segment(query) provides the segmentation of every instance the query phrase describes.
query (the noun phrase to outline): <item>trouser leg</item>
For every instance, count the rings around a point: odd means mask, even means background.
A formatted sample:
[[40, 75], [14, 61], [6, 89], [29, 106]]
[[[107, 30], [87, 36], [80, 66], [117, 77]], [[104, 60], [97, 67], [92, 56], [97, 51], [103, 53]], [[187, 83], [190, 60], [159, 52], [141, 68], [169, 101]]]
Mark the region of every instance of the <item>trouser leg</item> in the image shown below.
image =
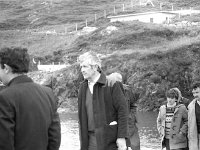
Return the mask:
[[164, 139], [165, 141], [166, 146], [166, 150], [170, 150], [169, 139]]
[[97, 150], [97, 146], [96, 137], [94, 132], [89, 132], [89, 141], [88, 150]]
[[140, 141], [139, 134], [140, 133], [136, 132], [130, 137], [131, 146], [132, 150], [140, 150]]

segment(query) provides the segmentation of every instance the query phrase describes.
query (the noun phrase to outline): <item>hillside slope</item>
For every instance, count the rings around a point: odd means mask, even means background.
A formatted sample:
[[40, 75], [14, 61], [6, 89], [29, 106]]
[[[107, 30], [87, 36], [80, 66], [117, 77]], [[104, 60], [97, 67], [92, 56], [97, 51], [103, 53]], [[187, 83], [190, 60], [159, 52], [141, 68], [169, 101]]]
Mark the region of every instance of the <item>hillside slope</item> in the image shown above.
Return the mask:
[[[198, 26], [181, 28], [177, 28], [139, 22], [119, 23], [121, 22], [111, 23], [103, 17], [99, 18], [96, 22], [88, 22], [88, 25], [97, 27], [98, 29], [91, 33], [80, 35], [80, 29], [85, 26], [85, 19], [93, 16], [95, 12], [102, 13], [103, 9], [113, 8], [113, 4], [122, 4], [122, 2], [130, 3], [130, 1], [113, 0], [109, 1], [103, 0], [76, 0], [78, 1], [64, 0], [47, 1], [37, 0], [33, 1], [23, 0], [13, 1], [0, 1], [0, 11], [2, 15], [0, 18], [0, 47], [7, 46], [20, 46], [27, 47], [31, 55], [38, 61], [49, 64], [53, 62], [58, 63], [68, 63], [73, 66], [51, 74], [42, 72], [32, 72], [28, 74], [40, 82], [41, 79], [48, 79], [47, 83], [51, 85], [59, 99], [60, 103], [64, 102], [66, 107], [70, 107], [72, 110], [76, 110], [76, 98], [79, 84], [82, 79], [76, 61], [79, 54], [89, 50], [93, 50], [102, 55], [103, 63], [103, 69], [106, 74], [116, 71], [122, 73], [124, 79], [124, 83], [129, 84], [132, 88], [134, 92], [139, 92], [141, 96], [138, 102], [140, 109], [147, 110], [157, 110], [160, 105], [165, 101], [165, 91], [170, 88], [175, 86], [181, 89], [183, 95], [190, 98], [191, 94], [190, 87], [193, 81], [199, 80], [200, 64], [199, 65], [200, 53], [200, 29]], [[199, 0], [185, 1], [175, 0], [173, 1], [155, 0], [156, 9], [151, 6], [141, 6], [135, 5], [134, 9], [132, 8], [131, 12], [138, 12], [158, 9], [161, 1], [164, 9], [171, 9], [172, 2], [178, 8], [188, 5], [186, 7], [200, 6]], [[81, 26], [77, 26], [79, 31], [75, 32], [74, 23], [81, 23]], [[64, 34], [55, 34], [54, 30], [59, 32]], [[186, 16], [190, 19], [194, 16]], [[33, 70], [37, 67], [32, 66]], [[51, 32], [54, 34], [49, 34]]]
[[[106, 15], [113, 14], [114, 12], [114, 6], [115, 8], [115, 13], [122, 13], [133, 12], [133, 13], [149, 11], [158, 10], [160, 9], [160, 3], [163, 7], [163, 10], [170, 10], [173, 4], [174, 9], [189, 9], [191, 6], [194, 10], [200, 8], [200, 4], [199, 0], [152, 0], [155, 6], [154, 7], [150, 6], [139, 6], [140, 2], [145, 2], [146, 0], [132, 0], [132, 4], [130, 0], [2, 0], [0, 3], [0, 30], [7, 30], [26, 29], [39, 28], [47, 26], [56, 25], [63, 25], [69, 27], [73, 24], [77, 23], [81, 24], [84, 23], [87, 18], [89, 23], [92, 19], [94, 23], [95, 13], [97, 18], [97, 19], [102, 18]], [[124, 3], [124, 12], [122, 7]]]
[[[76, 63], [76, 59], [79, 54], [89, 50], [93, 50], [102, 55], [103, 69], [107, 75], [113, 72], [119, 72], [123, 75], [124, 83], [129, 84], [134, 92], [139, 92], [141, 96], [138, 102], [139, 109], [144, 110], [157, 110], [162, 103], [166, 101], [165, 96], [165, 91], [170, 88], [177, 87], [182, 91], [183, 96], [191, 99], [191, 84], [195, 81], [200, 79], [199, 73], [200, 71], [199, 63], [200, 55], [200, 27], [195, 27], [179, 29], [166, 27], [156, 25], [146, 24], [137, 22], [129, 23], [122, 23], [118, 22], [116, 23], [110, 23], [106, 24], [97, 30], [87, 35], [80, 36], [65, 49], [53, 57], [51, 58], [54, 59], [63, 60], [63, 56], [68, 57], [68, 62], [73, 66], [51, 74], [51, 79], [45, 84], [51, 84], [58, 96], [61, 103], [65, 103], [65, 107], [73, 108], [71, 109], [76, 111], [76, 100], [79, 84], [82, 79], [80, 75], [79, 68]], [[109, 32], [108, 27], [116, 27], [116, 30]], [[43, 71], [40, 75], [44, 76]], [[40, 77], [38, 80], [44, 78]], [[38, 57], [37, 59], [43, 60]]]

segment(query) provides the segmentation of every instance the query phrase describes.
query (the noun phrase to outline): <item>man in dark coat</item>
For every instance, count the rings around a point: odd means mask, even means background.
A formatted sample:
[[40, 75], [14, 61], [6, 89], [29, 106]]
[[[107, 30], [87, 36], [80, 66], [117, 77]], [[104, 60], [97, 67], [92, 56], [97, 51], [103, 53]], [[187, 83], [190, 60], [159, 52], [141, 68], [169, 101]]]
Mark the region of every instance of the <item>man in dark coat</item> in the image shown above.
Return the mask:
[[[136, 92], [133, 93], [130, 86], [125, 84], [123, 84], [122, 88], [124, 92], [128, 106], [129, 120], [128, 118], [129, 131], [129, 138], [127, 142], [130, 142], [131, 149], [134, 150], [140, 150], [140, 139], [137, 124], [137, 110], [136, 112], [137, 106], [135, 104], [139, 98], [140, 93]], [[114, 82], [118, 81], [122, 83], [122, 75], [120, 73], [116, 72], [114, 72], [107, 76], [107, 78], [113, 82]]]
[[0, 50], [0, 79], [6, 87], [6, 88], [0, 91], [0, 150], [59, 150], [60, 142], [61, 138], [60, 129], [60, 122], [59, 117], [57, 111], [57, 103], [53, 93], [51, 89], [47, 87], [39, 85], [33, 82], [32, 79], [24, 74], [28, 72], [29, 64], [29, 56], [26, 48], [19, 48], [4, 48]]
[[100, 71], [101, 64], [100, 60], [94, 52], [87, 52], [79, 56], [78, 61], [81, 67], [81, 71], [85, 79], [80, 86], [78, 98], [78, 111], [80, 130], [80, 140], [81, 150], [126, 150], [126, 140], [125, 140], [128, 136], [127, 129], [128, 131], [128, 117], [127, 104], [125, 100], [125, 97], [121, 88], [120, 82], [116, 82], [112, 84], [112, 83], [107, 80], [105, 75]]

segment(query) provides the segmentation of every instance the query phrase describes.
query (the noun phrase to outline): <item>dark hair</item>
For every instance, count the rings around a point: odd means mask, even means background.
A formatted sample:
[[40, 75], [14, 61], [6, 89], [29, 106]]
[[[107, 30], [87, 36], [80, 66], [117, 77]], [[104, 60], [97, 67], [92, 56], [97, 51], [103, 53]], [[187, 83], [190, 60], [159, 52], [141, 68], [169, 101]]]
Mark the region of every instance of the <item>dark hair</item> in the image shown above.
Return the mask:
[[168, 98], [172, 98], [173, 100], [173, 98], [178, 99], [179, 98], [179, 94], [178, 91], [175, 90], [175, 89], [171, 89], [167, 91], [166, 94], [167, 99]]
[[12, 48], [5, 47], [0, 50], [0, 62], [1, 68], [5, 68], [5, 64], [11, 67], [12, 68], [12, 72], [15, 73], [27, 73], [29, 69], [29, 65], [30, 59], [27, 51], [29, 51], [25, 48], [15, 47], [10, 47]]
[[195, 82], [194, 84], [193, 82], [192, 89], [195, 89], [200, 88], [200, 82]]

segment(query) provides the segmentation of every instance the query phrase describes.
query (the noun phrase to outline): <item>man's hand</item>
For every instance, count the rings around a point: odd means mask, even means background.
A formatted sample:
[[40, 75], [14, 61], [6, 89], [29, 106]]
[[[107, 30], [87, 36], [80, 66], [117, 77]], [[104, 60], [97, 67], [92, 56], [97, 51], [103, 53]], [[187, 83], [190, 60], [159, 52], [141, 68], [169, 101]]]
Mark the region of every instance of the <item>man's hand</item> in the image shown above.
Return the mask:
[[132, 150], [132, 148], [130, 147], [128, 147], [128, 150]]
[[126, 148], [126, 142], [125, 138], [118, 138], [116, 142], [117, 146], [118, 146], [118, 150], [126, 150], [127, 146]]

